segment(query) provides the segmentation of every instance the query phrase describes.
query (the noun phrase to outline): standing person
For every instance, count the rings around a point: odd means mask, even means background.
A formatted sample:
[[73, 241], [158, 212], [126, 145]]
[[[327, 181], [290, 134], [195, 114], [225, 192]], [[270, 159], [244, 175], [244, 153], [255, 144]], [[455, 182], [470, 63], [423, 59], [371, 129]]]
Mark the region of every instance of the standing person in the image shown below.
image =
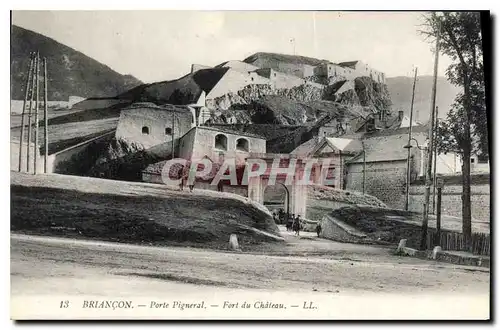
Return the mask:
[[316, 228], [317, 236], [319, 237], [321, 232], [322, 226], [321, 228], [321, 223], [318, 221]]
[[178, 176], [180, 180], [179, 187], [182, 192], [185, 183], [184, 181], [184, 177], [183, 172], [184, 168], [182, 166], [177, 172], [177, 178]]
[[292, 216], [288, 215], [287, 220], [287, 227], [288, 231], [292, 231], [293, 229], [294, 214], [292, 214], [290, 215]]
[[222, 181], [219, 181], [217, 185], [217, 188], [218, 192], [223, 192], [223, 186]]
[[293, 227], [293, 231], [294, 229], [296, 235], [299, 236], [300, 236], [300, 215], [296, 215], [298, 216], [294, 219]]
[[278, 217], [280, 224], [283, 224], [283, 222], [286, 226], [286, 223], [284, 217], [284, 213], [283, 209], [280, 208], [278, 212]]
[[192, 192], [194, 188], [194, 182], [195, 184], [194, 180], [189, 186], [190, 193], [191, 192]]

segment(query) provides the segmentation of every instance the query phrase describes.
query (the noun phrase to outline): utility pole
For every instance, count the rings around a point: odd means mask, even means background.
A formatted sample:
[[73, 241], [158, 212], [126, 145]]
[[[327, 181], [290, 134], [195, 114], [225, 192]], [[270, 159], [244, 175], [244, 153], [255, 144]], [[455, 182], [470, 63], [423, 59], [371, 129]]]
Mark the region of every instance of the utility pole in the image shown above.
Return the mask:
[[415, 73], [412, 90], [412, 96], [410, 110], [410, 119], [409, 128], [408, 141], [407, 148], [408, 146], [407, 161], [407, 166], [406, 185], [405, 208], [405, 210], [409, 211], [409, 197], [411, 178], [411, 147], [412, 131], [413, 115], [414, 99], [416, 82], [418, 69], [416, 66]]
[[26, 113], [26, 107], [30, 91], [31, 87], [32, 89], [31, 83], [31, 79], [33, 68], [34, 59], [33, 54], [34, 53], [30, 52], [30, 61], [28, 74], [26, 82], [25, 99], [24, 97], [23, 106], [21, 120], [21, 133], [20, 137], [19, 156], [19, 158], [18, 169], [20, 173], [22, 170], [23, 148], [25, 130], [25, 126], [24, 121]]
[[420, 245], [420, 250], [426, 250], [427, 248], [428, 221], [429, 217], [430, 195], [430, 187], [432, 183], [432, 162], [433, 140], [433, 132], [436, 97], [437, 85], [437, 77], [439, 53], [439, 47], [441, 28], [440, 28], [437, 35], [436, 42], [434, 65], [434, 69], [433, 84], [431, 98], [431, 104], [428, 136], [429, 142], [426, 151], [427, 158], [426, 161], [425, 186], [424, 199], [424, 207], [422, 227], [422, 233]]
[[39, 141], [39, 85], [40, 63], [40, 59], [38, 51], [37, 54], [36, 77], [36, 99], [35, 122], [35, 133], [34, 156], [34, 173], [37, 174], [38, 172], [38, 165], [39, 147], [38, 149]]
[[365, 194], [366, 176], [366, 155], [364, 141], [362, 141], [363, 157], [363, 176], [362, 189], [363, 195]]
[[44, 151], [44, 173], [48, 173], [48, 91], [47, 87], [48, 83], [47, 72], [47, 60], [44, 56], [44, 141], [45, 139], [44, 146], [45, 146]]
[[433, 173], [433, 213], [434, 215], [436, 212], [436, 191], [437, 169], [437, 148], [438, 148], [437, 144], [438, 138], [437, 140], [438, 134], [438, 108], [436, 105], [435, 116], [434, 131], [433, 156], [433, 162], [434, 160], [433, 168], [434, 172]]
[[32, 80], [31, 87], [30, 104], [28, 116], [28, 128], [27, 149], [27, 158], [26, 165], [28, 174], [30, 171], [30, 151], [31, 147], [32, 129], [32, 123], [33, 101], [34, 96], [35, 80], [36, 71], [37, 59], [35, 55], [35, 53], [34, 56], [34, 64]]

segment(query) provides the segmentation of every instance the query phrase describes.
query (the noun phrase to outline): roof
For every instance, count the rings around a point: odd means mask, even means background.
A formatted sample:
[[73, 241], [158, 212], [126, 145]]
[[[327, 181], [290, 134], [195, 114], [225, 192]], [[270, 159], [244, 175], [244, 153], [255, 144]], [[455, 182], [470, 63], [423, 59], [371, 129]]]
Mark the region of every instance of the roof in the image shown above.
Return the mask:
[[315, 148], [312, 150], [311, 154], [315, 155], [323, 150], [327, 148], [334, 152], [339, 151], [343, 154], [353, 154], [358, 152], [362, 150], [360, 141], [356, 139], [334, 138], [324, 137], [320, 142], [316, 144]]
[[[364, 144], [365, 156], [365, 162], [377, 162], [403, 160], [406, 160], [408, 155], [408, 149], [403, 147], [408, 144], [408, 129], [398, 129], [391, 132], [378, 132], [383, 134], [376, 134], [370, 135], [366, 134], [363, 139], [362, 151]], [[412, 138], [415, 138], [421, 147], [424, 144], [428, 134], [422, 130], [417, 130], [412, 132]], [[349, 163], [360, 163], [364, 162], [362, 154], [360, 154], [349, 161]], [[416, 142], [411, 142], [414, 147]]]
[[266, 140], [263, 136], [256, 134], [240, 131], [223, 128], [206, 126], [198, 126], [193, 128], [194, 129], [199, 129], [215, 131], [228, 134], [245, 136], [259, 139]]
[[318, 142], [316, 137], [307, 141], [299, 146], [291, 152], [292, 155], [303, 156], [309, 156], [315, 153], [320, 150], [322, 146], [326, 144], [335, 150], [339, 150], [345, 153], [358, 153], [361, 149], [361, 142], [357, 139], [335, 138], [325, 137]]
[[326, 137], [327, 142], [332, 146], [333, 146], [337, 149], [346, 152], [358, 152], [362, 149], [361, 142], [357, 139], [338, 138], [332, 137]]
[[143, 109], [145, 108], [158, 110], [163, 111], [172, 111], [185, 113], [184, 112], [191, 114], [192, 113], [188, 106], [179, 105], [165, 104], [161, 105], [157, 105], [151, 102], [135, 102], [137, 103], [133, 103], [126, 107], [121, 110], [124, 111], [135, 109]]
[[317, 144], [317, 138], [315, 137], [303, 143], [293, 150], [290, 154], [302, 156], [306, 156], [310, 154], [316, 146]]
[[259, 69], [258, 67], [244, 62], [242, 61], [235, 60], [232, 60], [221, 63], [214, 68], [231, 68], [237, 71], [244, 72], [250, 72]]
[[193, 79], [198, 86], [208, 95], [209, 93], [217, 84], [227, 72], [231, 68], [225, 67], [220, 68], [215, 68], [203, 69], [196, 71], [193, 75]]
[[356, 65], [359, 61], [360, 60], [354, 60], [356, 61], [352, 61], [342, 62], [338, 63], [339, 66], [345, 67], [349, 67], [354, 69]]
[[[401, 121], [400, 126], [401, 127], [409, 127], [410, 123], [410, 118], [406, 115], [404, 115]], [[423, 125], [421, 123], [413, 119], [412, 120], [412, 126], [414, 127]]]

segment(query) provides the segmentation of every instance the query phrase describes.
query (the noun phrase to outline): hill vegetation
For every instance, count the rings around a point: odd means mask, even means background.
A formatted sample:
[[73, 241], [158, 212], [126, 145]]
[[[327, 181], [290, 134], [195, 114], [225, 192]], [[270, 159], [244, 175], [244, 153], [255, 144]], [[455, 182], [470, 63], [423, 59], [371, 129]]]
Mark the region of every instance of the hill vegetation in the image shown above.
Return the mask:
[[11, 29], [11, 99], [22, 100], [25, 94], [25, 86], [30, 59], [30, 52], [39, 51], [41, 57], [47, 57], [48, 76], [49, 82], [48, 99], [52, 101], [67, 101], [69, 96], [92, 97], [112, 97], [139, 85], [141, 81], [130, 75], [121, 75], [107, 66], [71, 48], [41, 34], [13, 25]]

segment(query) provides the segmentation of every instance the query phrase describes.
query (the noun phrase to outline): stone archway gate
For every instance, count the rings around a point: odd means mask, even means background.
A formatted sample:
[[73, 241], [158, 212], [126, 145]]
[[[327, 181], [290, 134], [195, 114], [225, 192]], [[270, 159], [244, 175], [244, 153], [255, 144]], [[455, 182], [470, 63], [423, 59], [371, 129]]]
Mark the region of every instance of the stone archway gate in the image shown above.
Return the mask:
[[[284, 185], [288, 193], [289, 207], [290, 212], [305, 218], [306, 214], [308, 195], [308, 186], [316, 184], [324, 184], [325, 180], [335, 180], [336, 172], [331, 175], [327, 172], [330, 166], [338, 165], [330, 162], [328, 168], [323, 165], [322, 160], [318, 160], [286, 154], [275, 154], [268, 153], [264, 154], [253, 154], [247, 158], [247, 166], [251, 166], [251, 159], [257, 159], [264, 160], [267, 165], [265, 172], [258, 176], [248, 178], [248, 198], [263, 205], [264, 201], [264, 190], [269, 185], [276, 184], [280, 184]], [[308, 161], [311, 165], [314, 160], [316, 164], [307, 166]]]

